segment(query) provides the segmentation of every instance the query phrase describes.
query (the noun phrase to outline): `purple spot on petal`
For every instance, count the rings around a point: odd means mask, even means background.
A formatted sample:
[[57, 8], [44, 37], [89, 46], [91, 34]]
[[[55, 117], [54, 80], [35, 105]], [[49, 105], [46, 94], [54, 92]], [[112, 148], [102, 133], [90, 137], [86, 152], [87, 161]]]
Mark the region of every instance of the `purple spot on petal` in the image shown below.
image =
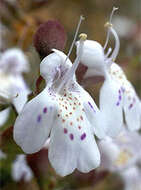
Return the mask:
[[86, 137], [86, 133], [83, 133], [81, 136], [81, 140], [84, 140]]
[[47, 113], [47, 108], [46, 106], [43, 110], [43, 113]]
[[68, 131], [65, 127], [64, 129], [64, 133], [67, 134]]
[[38, 115], [37, 120], [37, 122], [40, 122], [42, 117], [40, 116], [42, 115]]
[[133, 104], [130, 104], [128, 108], [131, 109], [133, 106]]
[[121, 90], [124, 94], [125, 90], [123, 87], [122, 88], [121, 86]]
[[73, 140], [74, 139], [74, 135], [72, 134], [70, 134], [70, 139]]
[[119, 98], [120, 102], [122, 98], [120, 95]]
[[91, 110], [92, 108], [95, 113], [96, 111], [94, 109], [94, 108], [90, 102], [88, 102], [88, 103], [91, 108]]
[[119, 94], [121, 94], [121, 90], [119, 89], [118, 93], [119, 91]]
[[119, 106], [120, 104], [118, 101], [116, 105]]

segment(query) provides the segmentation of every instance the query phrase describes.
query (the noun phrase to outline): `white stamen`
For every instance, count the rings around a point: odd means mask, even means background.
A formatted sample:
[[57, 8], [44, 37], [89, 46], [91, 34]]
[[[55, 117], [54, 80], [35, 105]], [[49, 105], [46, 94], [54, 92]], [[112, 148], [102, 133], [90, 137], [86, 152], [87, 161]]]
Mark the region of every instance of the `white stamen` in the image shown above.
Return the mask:
[[73, 76], [74, 75], [77, 68], [80, 62], [83, 51], [83, 48], [84, 42], [87, 38], [87, 35], [82, 33], [82, 34], [79, 35], [80, 39], [80, 45], [78, 55], [75, 60], [71, 68], [66, 75], [67, 76], [67, 80], [65, 82], [67, 83]]
[[70, 48], [65, 61], [66, 62], [70, 55], [72, 51], [74, 45], [76, 41], [76, 40], [79, 30], [81, 23], [85, 18], [81, 15], [78, 23], [74, 37], [73, 41]]
[[[79, 21], [78, 25], [77, 26], [74, 38], [69, 51], [65, 61], [64, 64], [65, 64], [71, 53], [73, 47], [76, 41], [76, 40], [79, 30], [81, 23], [85, 18], [81, 15]], [[63, 78], [62, 82], [58, 88], [57, 92], [58, 91], [59, 92], [62, 88], [68, 81], [67, 77], [68, 79], [67, 75], [71, 72], [68, 73], [68, 71], [65, 76]], [[85, 38], [83, 34], [83, 36], [80, 36], [80, 42], [81, 40], [84, 41], [87, 37], [85, 33]], [[76, 59], [74, 63], [76, 63], [77, 59], [76, 57]], [[71, 71], [72, 73], [72, 69], [71, 67]], [[79, 62], [77, 65], [78, 67]], [[78, 57], [80, 56], [76, 56]], [[72, 67], [74, 67], [73, 65]]]
[[119, 9], [117, 7], [113, 7], [110, 17], [110, 18], [109, 22], [112, 23], [112, 18], [115, 11]]
[[75, 75], [75, 72], [80, 62], [82, 54], [83, 54], [83, 48], [84, 42], [87, 38], [87, 35], [85, 34], [80, 34], [79, 37], [80, 37], [80, 41], [78, 42], [80, 42], [79, 51], [77, 56], [72, 66], [69, 70], [64, 77], [64, 78], [57, 91], [59, 92], [62, 88], [62, 87], [68, 83], [71, 78], [72, 80], [74, 73]]
[[[110, 30], [108, 28], [106, 40], [104, 47], [104, 51], [105, 50], [108, 44], [110, 35]], [[112, 18], [115, 11], [119, 9], [115, 7], [113, 7], [110, 17], [109, 21], [110, 25], [112, 22]]]
[[112, 48], [110, 47], [107, 52], [105, 56], [106, 59], [110, 54], [112, 50]]
[[109, 28], [111, 32], [114, 36], [115, 40], [115, 47], [113, 51], [111, 57], [110, 55], [110, 59], [113, 61], [111, 62], [114, 62], [119, 52], [120, 44], [119, 38], [115, 30], [111, 27]]

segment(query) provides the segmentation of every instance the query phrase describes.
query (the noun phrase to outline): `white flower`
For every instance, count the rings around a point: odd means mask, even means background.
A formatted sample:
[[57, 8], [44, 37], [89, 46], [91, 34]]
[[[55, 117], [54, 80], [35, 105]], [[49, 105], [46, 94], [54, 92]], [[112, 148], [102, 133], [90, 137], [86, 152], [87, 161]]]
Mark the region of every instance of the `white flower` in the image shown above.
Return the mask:
[[[108, 52], [104, 54], [104, 50], [107, 45], [107, 40], [106, 41], [104, 49], [98, 42], [90, 40], [86, 40], [84, 43], [83, 54], [81, 58], [81, 63], [88, 67], [85, 77], [97, 76], [104, 76], [105, 80], [102, 87], [101, 86], [100, 94], [99, 103], [101, 114], [101, 119], [105, 126], [106, 132], [107, 130], [107, 135], [112, 136], [116, 136], [119, 132], [121, 129], [123, 123], [122, 108], [122, 101], [123, 97], [121, 87], [121, 85], [112, 79], [109, 73], [109, 68], [114, 60], [116, 59], [119, 50], [119, 46], [120, 46], [118, 37], [116, 33], [111, 24], [110, 25], [113, 13], [116, 9], [117, 8], [114, 8], [111, 15], [110, 19], [110, 23], [109, 23], [107, 23], [108, 28], [108, 35], [107, 39], [109, 38], [109, 33], [110, 31], [113, 35], [115, 39], [115, 47], [112, 53], [111, 52], [111, 48], [109, 48]], [[77, 48], [77, 52], [78, 52], [80, 47], [80, 43], [79, 40], [76, 44]], [[109, 56], [110, 52], [111, 54], [109, 58]]]
[[127, 79], [123, 71], [120, 66], [119, 66], [115, 63], [113, 63], [110, 68], [109, 71], [110, 74], [113, 80], [114, 80], [119, 84], [121, 85], [123, 94], [123, 109], [125, 114], [125, 118], [127, 126], [131, 131], [135, 130], [139, 130], [137, 129], [141, 128], [141, 121], [140, 104], [140, 100], [136, 93], [135, 89], [134, 88], [130, 82]]
[[22, 109], [24, 105], [27, 100], [27, 96], [29, 93], [30, 92], [24, 81], [23, 77], [22, 76], [22, 72], [26, 72], [29, 70], [28, 63], [28, 62], [22, 51], [19, 49], [14, 48], [6, 51], [0, 56], [0, 94], [0, 104], [11, 103], [13, 103], [17, 110], [17, 112], [20, 112]]
[[130, 132], [125, 130], [118, 135], [115, 139], [109, 138], [109, 137], [103, 140], [99, 141], [99, 143], [98, 143], [101, 154], [101, 168], [107, 169], [111, 171], [117, 172], [121, 172], [126, 169], [131, 167], [136, 164], [141, 157], [141, 153], [140, 149], [141, 143], [141, 136], [136, 132]]
[[[84, 43], [84, 47], [83, 54], [81, 59], [81, 63], [88, 67], [85, 77], [89, 77], [98, 75], [99, 76], [104, 76], [105, 80], [103, 85], [100, 91], [100, 110], [103, 115], [103, 121], [105, 124], [105, 128], [107, 132], [107, 135], [111, 136], [115, 136], [121, 131], [123, 122], [123, 116], [122, 112], [124, 109], [125, 118], [127, 126], [130, 130], [138, 130], [141, 126], [140, 115], [140, 111], [139, 99], [131, 83], [127, 80], [125, 75], [122, 70], [114, 61], [118, 55], [120, 44], [119, 39], [113, 27], [112, 26], [111, 21], [113, 13], [117, 8], [114, 8], [110, 17], [110, 22], [105, 25], [108, 26], [108, 32], [106, 42], [103, 48], [98, 42], [90, 40], [86, 40]], [[104, 53], [108, 43], [109, 39], [110, 32], [112, 33], [115, 39], [115, 48], [111, 54], [112, 49], [110, 47], [107, 52], [108, 53]], [[77, 42], [77, 52], [79, 49], [79, 42]]]
[[121, 172], [120, 175], [122, 178], [124, 182], [125, 186], [124, 190], [141, 190], [141, 169], [136, 166], [134, 166]]
[[12, 167], [12, 174], [11, 172], [13, 180], [17, 181], [17, 182], [21, 180], [24, 180], [26, 182], [30, 181], [33, 177], [33, 174], [31, 170], [27, 164], [26, 160], [25, 155], [21, 154], [17, 156], [15, 161], [13, 162]]
[[85, 38], [85, 35], [81, 35], [80, 46], [80, 50], [73, 65], [63, 52], [56, 50], [51, 54], [44, 58], [40, 66], [40, 72], [46, 82], [46, 88], [41, 93], [26, 104], [15, 122], [14, 131], [14, 138], [17, 144], [27, 153], [33, 153], [39, 151], [44, 145], [50, 134], [49, 151], [49, 159], [53, 167], [59, 175], [64, 176], [73, 172], [76, 168], [82, 172], [87, 172], [99, 166], [100, 162], [100, 155], [93, 135], [95, 134], [99, 137], [104, 136], [104, 130], [99, 126], [100, 120], [100, 116], [98, 108], [88, 93], [76, 82], [75, 75], [75, 71], [80, 61], [83, 51], [83, 46]]
[[141, 171], [137, 166], [138, 163], [141, 157], [141, 153], [140, 149], [141, 143], [141, 136], [136, 132], [131, 132], [124, 130], [117, 138], [113, 139], [108, 137], [101, 141], [99, 141], [98, 145], [101, 155], [101, 162], [100, 169], [103, 169], [110, 170], [111, 172], [115, 172], [119, 174], [123, 180], [125, 186], [124, 190], [141, 190], [141, 180], [140, 182], [141, 176]]
[[2, 127], [7, 120], [9, 116], [10, 110], [10, 108], [8, 108], [4, 109], [4, 110], [0, 112], [0, 127]]
[[21, 50], [17, 48], [7, 49], [1, 56], [0, 59], [0, 69], [5, 73], [9, 73], [15, 75], [13, 74], [17, 75], [22, 74], [20, 73], [29, 71], [29, 68], [27, 59]]

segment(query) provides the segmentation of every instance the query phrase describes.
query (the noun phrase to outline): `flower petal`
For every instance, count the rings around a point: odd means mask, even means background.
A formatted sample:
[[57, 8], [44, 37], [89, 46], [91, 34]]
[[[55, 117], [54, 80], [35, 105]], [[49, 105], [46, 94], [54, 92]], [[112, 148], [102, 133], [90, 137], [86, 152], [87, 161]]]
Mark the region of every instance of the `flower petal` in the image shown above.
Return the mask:
[[92, 101], [85, 102], [84, 105], [84, 109], [87, 117], [92, 127], [93, 132], [99, 139], [100, 137], [100, 139], [105, 137], [106, 133], [105, 134], [105, 129], [103, 123], [102, 121], [101, 123], [101, 113], [98, 109], [95, 103], [91, 100]]
[[[133, 88], [132, 86], [132, 91], [129, 92], [131, 93], [125, 94], [124, 92], [124, 103], [123, 107], [125, 114], [125, 118], [128, 129], [132, 131], [137, 130], [140, 128], [141, 128], [141, 124], [140, 111], [140, 101], [136, 94], [136, 93]], [[127, 82], [130, 84], [128, 81]]]
[[[62, 79], [61, 76], [64, 75], [67, 71], [72, 65], [71, 61], [68, 58], [66, 62], [65, 61], [67, 56], [62, 52], [58, 50], [54, 49], [52, 50], [55, 52], [45, 57], [42, 61], [40, 65], [40, 71], [41, 75], [46, 81], [47, 82], [51, 80], [56, 79], [56, 75], [60, 75], [61, 74], [60, 78]], [[59, 82], [59, 76], [58, 78], [58, 84]], [[64, 65], [65, 62], [65, 67]]]
[[18, 113], [20, 113], [22, 110], [24, 106], [28, 99], [28, 96], [30, 92], [29, 88], [27, 87], [23, 79], [19, 77], [18, 77], [16, 82], [15, 91], [14, 89], [15, 93], [13, 94], [16, 94], [16, 97], [13, 98], [13, 103]]
[[[85, 65], [89, 68], [90, 66], [90, 68], [94, 68], [99, 71], [103, 70], [104, 62], [104, 53], [103, 48], [98, 42], [90, 40], [86, 40], [84, 43], [83, 52], [83, 54], [81, 58], [81, 63]], [[77, 41], [76, 44], [77, 50], [77, 54], [78, 54], [80, 46], [80, 41]]]
[[36, 97], [26, 104], [23, 109], [19, 116], [17, 117], [14, 128], [14, 138], [17, 144], [22, 147], [23, 151], [27, 153], [33, 153], [39, 151], [46, 141], [51, 129], [53, 122], [54, 114], [56, 109], [52, 100], [51, 101], [51, 96], [49, 96], [47, 91], [46, 89]]
[[10, 108], [8, 108], [4, 109], [4, 110], [0, 112], [0, 127], [2, 127], [7, 120], [10, 112]]
[[120, 148], [121, 147], [117, 146], [117, 144], [113, 142], [111, 138], [107, 137], [105, 139], [98, 141], [98, 145], [101, 155], [101, 161], [100, 168], [103, 169], [109, 169], [107, 170], [111, 169], [114, 163], [114, 162], [117, 158], [120, 152]]
[[22, 51], [20, 49], [16, 48], [13, 48], [6, 50], [2, 55], [1, 57], [0, 68], [3, 72], [6, 72], [12, 74], [22, 74], [20, 73], [25, 72], [29, 71], [29, 67], [27, 58], [26, 57]]
[[103, 125], [102, 124], [101, 119], [101, 115], [100, 111], [92, 98], [81, 86], [78, 86], [78, 88], [81, 94], [81, 98], [83, 101], [84, 111], [91, 127], [93, 134], [95, 134], [98, 138], [102, 138], [105, 137], [106, 133], [105, 135], [105, 130]]
[[123, 122], [122, 107], [122, 93], [120, 87], [116, 82], [111, 79], [106, 79], [104, 82], [103, 86], [101, 87], [100, 94], [100, 109], [103, 121], [104, 125], [105, 123], [105, 128], [107, 132], [107, 136], [108, 135], [112, 137], [118, 135], [122, 127]]
[[137, 190], [141, 189], [141, 179], [140, 181], [141, 177], [141, 173], [140, 168], [135, 165], [127, 169], [122, 171], [121, 173], [120, 171], [120, 174], [124, 182], [125, 186], [125, 188], [126, 190], [130, 190], [135, 189], [133, 190], [139, 189]]
[[64, 128], [57, 120], [57, 122], [53, 127], [52, 132], [51, 130], [51, 135], [49, 147], [49, 159], [53, 167], [59, 175], [64, 176], [65, 176], [71, 173], [77, 168], [81, 171], [83, 172], [87, 172], [95, 168], [99, 165], [100, 159], [100, 157], [99, 152], [97, 147], [88, 122], [87, 123], [87, 118], [83, 117], [83, 121], [84, 120], [82, 128], [79, 128], [79, 126], [77, 126], [76, 122], [71, 126], [68, 121], [64, 123]]
[[140, 101], [136, 93], [134, 88], [130, 82], [127, 79], [124, 72], [123, 72], [122, 68], [115, 63], [113, 63], [110, 68], [110, 72], [111, 76], [116, 82], [122, 86], [123, 95], [124, 95], [123, 99], [124, 99], [123, 103], [123, 107], [125, 115], [125, 118], [127, 126], [131, 131], [136, 130], [137, 130], [141, 127], [140, 110]]
[[61, 176], [65, 176], [73, 172], [77, 165], [76, 158], [75, 150], [71, 141], [68, 136], [65, 136], [65, 134], [67, 131], [67, 129], [65, 133], [65, 130], [63, 135], [63, 128], [61, 131], [60, 127], [62, 126], [56, 124], [56, 129], [54, 126], [51, 132], [51, 135], [49, 147], [49, 159], [52, 166], [55, 169], [56, 173], [60, 175]]
[[77, 169], [82, 172], [86, 173], [96, 168], [100, 165], [100, 154], [94, 138], [92, 134], [90, 134], [84, 143], [79, 146], [81, 147], [77, 147], [78, 155]]
[[12, 172], [11, 172], [13, 180], [18, 181], [23, 180], [27, 182], [31, 180], [33, 178], [33, 174], [30, 168], [27, 164], [25, 155], [21, 154], [19, 155], [17, 155], [16, 160], [13, 162], [12, 167]]

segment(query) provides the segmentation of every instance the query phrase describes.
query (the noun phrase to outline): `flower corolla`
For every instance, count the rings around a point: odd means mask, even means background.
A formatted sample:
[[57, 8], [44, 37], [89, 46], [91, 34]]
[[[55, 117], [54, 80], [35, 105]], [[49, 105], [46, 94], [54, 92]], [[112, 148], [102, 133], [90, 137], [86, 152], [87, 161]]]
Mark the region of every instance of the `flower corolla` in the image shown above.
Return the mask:
[[104, 130], [99, 126], [100, 120], [100, 112], [90, 95], [76, 82], [75, 73], [81, 57], [83, 53], [83, 46], [86, 39], [86, 34], [80, 34], [80, 48], [77, 56], [73, 64], [71, 62], [67, 56], [62, 52], [58, 50], [54, 50], [54, 52], [43, 59], [40, 65], [40, 72], [46, 83], [46, 87], [41, 93], [26, 104], [18, 117], [17, 117], [14, 128], [14, 138], [17, 144], [27, 153], [33, 153], [39, 151], [44, 145], [49, 136], [50, 140], [48, 145], [49, 153], [49, 159], [52, 166], [59, 175], [64, 176], [73, 172], [76, 168], [82, 172], [87, 172], [99, 166], [100, 162], [100, 154], [94, 138], [94, 134], [100, 138], [104, 136]]

